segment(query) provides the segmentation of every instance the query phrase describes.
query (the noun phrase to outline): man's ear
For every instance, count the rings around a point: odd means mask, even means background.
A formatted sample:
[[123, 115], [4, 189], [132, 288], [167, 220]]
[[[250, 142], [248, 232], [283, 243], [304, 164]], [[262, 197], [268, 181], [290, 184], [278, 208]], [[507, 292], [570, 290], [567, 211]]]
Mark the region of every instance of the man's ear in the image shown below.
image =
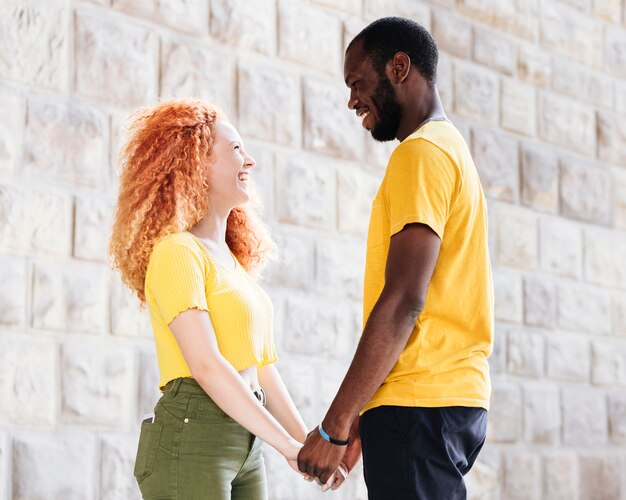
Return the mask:
[[409, 57], [406, 53], [402, 52], [397, 52], [394, 56], [391, 62], [392, 66], [392, 76], [391, 81], [395, 84], [399, 84], [405, 81], [409, 74], [411, 66], [411, 62]]

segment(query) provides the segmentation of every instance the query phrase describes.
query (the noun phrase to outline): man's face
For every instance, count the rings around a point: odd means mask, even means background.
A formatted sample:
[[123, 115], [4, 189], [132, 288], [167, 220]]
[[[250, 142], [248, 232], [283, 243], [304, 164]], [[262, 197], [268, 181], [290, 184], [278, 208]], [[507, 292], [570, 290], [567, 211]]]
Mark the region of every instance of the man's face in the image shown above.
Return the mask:
[[346, 53], [344, 68], [344, 76], [346, 84], [350, 89], [349, 108], [355, 110], [358, 116], [362, 118], [362, 124], [371, 134], [374, 139], [381, 142], [395, 140], [402, 116], [402, 109], [396, 98], [394, 90], [389, 80], [385, 74], [379, 75], [363, 48], [362, 43], [358, 42]]

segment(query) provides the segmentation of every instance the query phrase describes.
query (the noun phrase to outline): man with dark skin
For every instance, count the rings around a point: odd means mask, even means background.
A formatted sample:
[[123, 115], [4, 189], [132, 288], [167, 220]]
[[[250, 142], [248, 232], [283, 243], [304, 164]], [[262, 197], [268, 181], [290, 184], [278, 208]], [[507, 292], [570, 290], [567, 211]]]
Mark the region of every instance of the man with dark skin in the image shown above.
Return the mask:
[[[460, 224], [481, 235], [479, 252], [482, 263], [476, 280], [458, 284], [485, 288], [485, 293], [478, 293], [482, 302], [468, 306], [479, 310], [480, 327], [461, 310], [458, 323], [481, 333], [471, 346], [454, 341], [456, 348], [438, 351], [429, 328], [445, 336], [445, 325], [456, 321], [453, 304], [431, 306], [427, 320], [420, 315], [437, 299], [438, 292], [450, 285], [438, 286], [471, 261], [455, 262], [465, 240], [474, 238], [470, 232], [457, 236], [453, 217], [466, 217], [455, 206], [466, 202], [455, 200], [464, 196], [458, 186], [465, 184], [474, 186], [468, 202], [483, 209], [484, 198], [465, 143], [447, 119], [434, 82], [437, 58], [436, 46], [422, 26], [402, 18], [384, 18], [373, 23], [354, 39], [346, 51], [344, 70], [345, 83], [351, 91], [348, 106], [363, 120], [362, 125], [379, 141], [399, 140], [377, 198], [388, 191], [390, 201], [407, 196], [390, 188], [395, 170], [410, 170], [408, 176], [423, 168], [425, 179], [452, 176], [450, 193], [439, 195], [439, 181], [435, 180], [427, 195], [440, 199], [456, 198], [448, 204], [441, 224], [433, 217], [420, 217], [422, 201], [415, 192], [416, 202], [394, 227], [393, 207], [384, 202], [374, 203], [368, 239], [368, 259], [386, 242], [387, 254], [376, 258], [383, 259], [378, 285], [366, 311], [366, 323], [353, 360], [333, 402], [319, 428], [310, 433], [298, 457], [299, 470], [326, 483], [342, 461], [351, 470], [360, 457], [362, 436], [365, 475], [370, 500], [393, 500], [402, 498], [447, 499], [466, 498], [462, 476], [469, 470], [484, 440], [489, 392], [487, 357], [491, 350], [491, 273], [486, 246], [486, 227], [481, 220], [466, 219]], [[458, 144], [465, 162], [458, 168], [449, 167], [450, 158], [460, 157], [454, 150], [443, 153], [431, 143], [437, 140], [411, 135], [426, 129], [430, 127], [450, 127], [454, 144]], [[450, 427], [452, 421], [469, 423], [470, 433], [458, 432], [446, 442], [426, 446], [427, 438], [414, 429], [440, 425]], [[439, 469], [451, 469], [441, 474], [423, 464], [439, 452], [458, 456], [455, 464], [440, 465]], [[456, 381], [477, 366], [480, 375], [470, 389], [448, 390]], [[391, 229], [378, 236], [374, 210], [382, 208], [391, 214]], [[427, 349], [431, 343], [435, 358], [432, 370], [418, 368], [417, 350], [429, 356]], [[419, 52], [404, 51], [402, 33], [407, 33], [411, 47], [423, 40], [430, 60]], [[383, 395], [381, 391], [402, 383], [403, 378], [411, 381], [404, 386], [426, 387], [423, 392], [407, 393], [405, 389], [394, 389]], [[451, 317], [436, 323], [430, 319], [439, 313], [430, 311], [445, 310]], [[456, 374], [445, 373], [446, 359], [454, 359]], [[382, 415], [387, 411], [405, 412], [422, 412], [417, 416], [400, 414]], [[386, 434], [390, 420], [394, 431], [406, 423], [399, 433]], [[407, 158], [399, 168], [391, 165], [395, 158]], [[441, 175], [435, 172], [438, 162], [447, 162]], [[433, 129], [432, 137], [442, 137], [449, 132]], [[411, 162], [426, 156], [426, 168]], [[364, 418], [371, 420], [368, 433], [364, 433]], [[421, 145], [419, 150], [408, 150], [410, 144]], [[368, 274], [373, 271], [366, 269], [366, 296], [368, 292]], [[459, 338], [471, 337], [460, 328]], [[382, 433], [378, 443], [371, 435]], [[441, 269], [449, 263], [453, 272]], [[435, 161], [427, 160], [432, 149]], [[430, 419], [425, 426], [420, 423], [422, 418]], [[426, 456], [416, 458], [421, 448]], [[458, 333], [450, 331], [450, 340]], [[420, 178], [416, 185], [427, 183]]]

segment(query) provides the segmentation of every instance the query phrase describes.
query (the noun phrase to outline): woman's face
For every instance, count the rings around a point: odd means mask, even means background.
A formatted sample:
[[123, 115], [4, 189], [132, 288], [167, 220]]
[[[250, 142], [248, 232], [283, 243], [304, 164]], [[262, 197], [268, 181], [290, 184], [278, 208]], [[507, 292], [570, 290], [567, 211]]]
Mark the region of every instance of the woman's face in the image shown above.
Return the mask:
[[229, 211], [233, 208], [250, 200], [249, 171], [255, 164], [255, 160], [245, 151], [242, 139], [236, 129], [226, 121], [217, 121], [215, 128], [215, 141], [213, 151], [213, 161], [209, 168], [208, 177], [209, 187], [212, 199], [212, 203], [221, 208]]

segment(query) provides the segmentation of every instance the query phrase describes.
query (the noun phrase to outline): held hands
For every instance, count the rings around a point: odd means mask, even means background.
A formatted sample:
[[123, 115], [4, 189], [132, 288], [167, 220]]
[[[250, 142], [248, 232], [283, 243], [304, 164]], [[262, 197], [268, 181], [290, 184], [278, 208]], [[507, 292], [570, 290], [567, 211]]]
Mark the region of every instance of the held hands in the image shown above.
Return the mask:
[[361, 452], [361, 447], [358, 429], [358, 417], [352, 424], [349, 435], [349, 445], [343, 446], [330, 443], [323, 438], [317, 428], [310, 432], [298, 456], [298, 465], [300, 472], [304, 473], [306, 479], [316, 478], [323, 491], [330, 489], [336, 490], [341, 486], [360, 458]]

